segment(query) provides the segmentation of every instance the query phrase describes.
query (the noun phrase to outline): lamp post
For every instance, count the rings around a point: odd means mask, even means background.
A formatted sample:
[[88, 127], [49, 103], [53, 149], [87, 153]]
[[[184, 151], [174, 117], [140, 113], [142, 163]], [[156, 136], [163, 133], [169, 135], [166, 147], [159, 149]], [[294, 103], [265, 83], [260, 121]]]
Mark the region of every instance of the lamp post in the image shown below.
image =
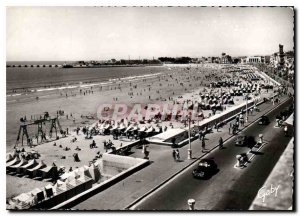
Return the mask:
[[188, 157], [189, 160], [192, 159], [192, 153], [191, 140], [191, 136], [190, 127], [191, 119], [189, 115], [188, 120], [188, 130], [189, 142]]
[[245, 121], [247, 124], [248, 120], [248, 92], [246, 95], [246, 116]]

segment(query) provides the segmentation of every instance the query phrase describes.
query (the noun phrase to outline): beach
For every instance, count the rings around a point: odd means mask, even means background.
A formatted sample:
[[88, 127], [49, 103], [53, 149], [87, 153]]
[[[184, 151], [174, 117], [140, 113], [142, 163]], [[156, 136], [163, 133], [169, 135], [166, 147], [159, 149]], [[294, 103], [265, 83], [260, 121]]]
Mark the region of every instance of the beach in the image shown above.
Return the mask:
[[[223, 73], [219, 66], [211, 65], [167, 65], [160, 73], [130, 76], [117, 79], [111, 79], [107, 82], [95, 82], [88, 84], [77, 84], [70, 88], [70, 86], [61, 86], [57, 87], [32, 89], [27, 95], [23, 93], [15, 96], [7, 95], [7, 128], [6, 135], [7, 145], [6, 152], [12, 152], [15, 145], [19, 148], [24, 147], [27, 152], [33, 150], [39, 152], [41, 160], [49, 165], [54, 162], [58, 167], [63, 166], [68, 170], [86, 165], [98, 155], [107, 151], [103, 148], [103, 141], [112, 140], [115, 147], [124, 146], [136, 141], [125, 137], [114, 140], [112, 135], [100, 136], [94, 136], [97, 148], [90, 148], [91, 140], [86, 138], [81, 130], [78, 135], [73, 131], [77, 128], [89, 127], [98, 121], [97, 110], [103, 104], [126, 104], [131, 107], [134, 104], [158, 104], [162, 103], [177, 104], [182, 104], [186, 101], [199, 101], [200, 95], [205, 93], [216, 94], [222, 91], [230, 91], [228, 87], [212, 89], [209, 83], [219, 80], [233, 79], [232, 73]], [[20, 142], [16, 142], [17, 134], [20, 124], [20, 118], [25, 116], [28, 121], [32, 119], [37, 119], [46, 112], [55, 117], [58, 110], [65, 112], [58, 117], [61, 126], [64, 131], [67, 127], [69, 132], [68, 137], [46, 143], [39, 144], [30, 149], [25, 142], [23, 147]], [[8, 177], [11, 179], [7, 183], [7, 197], [17, 193], [13, 185], [22, 183], [22, 191], [31, 190], [33, 186], [29, 183], [36, 180], [27, 180], [29, 184], [23, 184], [23, 178]], [[33, 139], [37, 131], [37, 125], [30, 125], [28, 128], [29, 137]], [[234, 101], [235, 105], [227, 104], [225, 107], [229, 108], [244, 102], [242, 96], [235, 96]], [[182, 121], [172, 121], [172, 127], [177, 128], [185, 128], [186, 126]], [[163, 128], [171, 128], [170, 122], [166, 121], [159, 124]], [[211, 110], [203, 110], [204, 117], [207, 118], [212, 114]], [[74, 164], [73, 154], [78, 153], [80, 160]], [[50, 125], [44, 125], [45, 130], [49, 133]], [[148, 123], [144, 125], [155, 127], [156, 124]], [[48, 182], [40, 182], [37, 186], [46, 184]], [[197, 122], [193, 122], [192, 125], [197, 125]], [[76, 137], [76, 142], [71, 141]], [[65, 155], [65, 159], [61, 158]], [[217, 111], [217, 114], [222, 111]], [[74, 150], [78, 148], [81, 150]], [[57, 134], [61, 137], [60, 133]]]
[[[91, 120], [82, 118], [80, 116], [94, 115], [97, 111], [98, 105], [106, 103], [142, 103], [155, 102], [178, 96], [184, 93], [200, 87], [201, 82], [189, 79], [190, 74], [195, 74], [194, 77], [199, 79], [215, 69], [205, 68], [201, 69], [195, 67], [188, 71], [186, 66], [178, 67], [174, 67], [170, 70], [169, 66], [159, 70], [164, 72], [155, 76], [148, 76], [144, 77], [140, 76], [139, 79], [125, 79], [117, 83], [107, 83], [98, 84], [93, 80], [94, 84], [91, 86], [77, 87], [73, 88], [57, 89], [49, 91], [37, 91], [25, 93], [22, 92], [21, 95], [7, 96], [7, 120], [6, 124], [7, 130], [7, 151], [15, 145], [18, 131], [20, 118], [25, 116], [29, 120], [31, 116], [38, 116], [47, 111], [51, 116], [56, 115], [57, 110], [63, 110], [68, 115], [72, 114], [73, 118], [66, 119], [65, 117], [60, 119], [61, 127], [69, 127], [69, 131], [73, 127], [77, 126], [83, 122], [87, 125]], [[204, 80], [202, 84], [208, 84], [209, 80]], [[32, 128], [32, 134], [37, 128]], [[67, 86], [61, 86], [57, 88], [66, 87]], [[186, 84], [182, 86], [181, 82]], [[72, 121], [75, 117], [75, 123]], [[28, 129], [30, 134], [31, 128]], [[137, 85], [135, 89], [133, 85]], [[80, 88], [82, 92], [80, 95]], [[47, 88], [42, 89], [46, 90]]]

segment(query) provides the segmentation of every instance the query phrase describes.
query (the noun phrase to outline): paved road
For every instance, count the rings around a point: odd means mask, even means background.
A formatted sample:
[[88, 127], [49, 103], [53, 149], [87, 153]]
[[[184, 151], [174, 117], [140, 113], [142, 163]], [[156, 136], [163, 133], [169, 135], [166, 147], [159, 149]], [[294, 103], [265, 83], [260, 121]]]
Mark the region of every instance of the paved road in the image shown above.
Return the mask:
[[220, 171], [208, 180], [199, 180], [192, 177], [191, 172], [197, 166], [192, 166], [182, 173], [156, 192], [131, 208], [137, 210], [187, 210], [187, 200], [191, 198], [196, 200], [195, 208], [201, 210], [247, 210], [274, 166], [291, 138], [292, 137], [285, 137], [282, 128], [275, 128], [275, 117], [279, 112], [292, 103], [291, 99], [289, 101], [280, 106], [267, 115], [272, 122], [267, 126], [260, 126], [256, 123], [251, 125], [242, 132], [248, 135], [255, 135], [257, 140], [259, 133], [264, 134], [264, 138], [267, 142], [261, 150], [256, 154], [251, 162], [243, 169], [233, 168], [236, 162], [235, 155], [249, 151], [246, 147], [238, 147], [234, 146], [234, 137], [224, 144], [226, 149], [213, 151], [207, 158], [213, 158], [219, 166]]

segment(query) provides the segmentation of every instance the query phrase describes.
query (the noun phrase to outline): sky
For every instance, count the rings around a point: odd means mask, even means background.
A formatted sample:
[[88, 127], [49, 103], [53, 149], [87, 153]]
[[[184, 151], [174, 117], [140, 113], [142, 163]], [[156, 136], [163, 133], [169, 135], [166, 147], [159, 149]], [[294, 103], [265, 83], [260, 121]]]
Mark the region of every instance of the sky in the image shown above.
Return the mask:
[[113, 58], [120, 59], [157, 58], [161, 56], [177, 57], [182, 56], [198, 57], [205, 56], [220, 56], [223, 51], [232, 56], [269, 55], [278, 51], [278, 44], [284, 44], [284, 51], [293, 50], [294, 24], [294, 11], [290, 8], [276, 7], [221, 7], [126, 7], [7, 7], [6, 12], [6, 61], [43, 61], [100, 60], [105, 60]]

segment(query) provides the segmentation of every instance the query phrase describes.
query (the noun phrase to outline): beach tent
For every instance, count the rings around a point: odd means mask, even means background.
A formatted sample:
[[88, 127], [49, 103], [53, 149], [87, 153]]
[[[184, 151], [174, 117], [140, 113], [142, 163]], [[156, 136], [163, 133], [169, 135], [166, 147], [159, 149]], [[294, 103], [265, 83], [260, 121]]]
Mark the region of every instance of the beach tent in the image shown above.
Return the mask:
[[99, 170], [98, 166], [95, 166], [95, 164], [92, 164], [89, 168], [88, 170], [90, 175], [94, 181], [94, 182], [98, 182], [101, 176], [100, 170]]
[[54, 194], [53, 186], [50, 184], [49, 184], [44, 187], [46, 196], [48, 198], [50, 198], [55, 195]]
[[21, 161], [20, 160], [19, 156], [16, 156], [13, 160], [7, 163], [6, 162], [6, 167], [12, 166], [17, 164]]
[[125, 133], [131, 130], [132, 128], [133, 130], [133, 125], [130, 125], [126, 128]]
[[6, 154], [6, 163], [7, 163], [13, 160], [14, 158], [11, 153], [7, 153], [9, 154]]
[[121, 123], [118, 129], [120, 131], [125, 129], [125, 127], [124, 123]]
[[104, 127], [104, 129], [108, 129], [112, 126], [110, 124], [106, 124]]
[[58, 174], [58, 170], [56, 164], [54, 163], [53, 162], [52, 166], [48, 166], [44, 168], [39, 170], [38, 172], [38, 176], [41, 176], [43, 179], [48, 178], [56, 178]]
[[75, 194], [73, 195], [77, 195], [85, 191], [86, 190], [85, 187], [85, 182], [81, 181], [77, 179], [75, 179], [73, 180], [69, 182], [67, 182], [75, 188], [71, 189], [73, 190]]
[[55, 191], [53, 192], [55, 192], [55, 196], [51, 199], [52, 201], [52, 205], [54, 206], [63, 202], [67, 200], [67, 192], [66, 194], [67, 190], [66, 183], [58, 180], [56, 184], [53, 187]]
[[45, 168], [47, 166], [43, 161], [39, 161], [41, 162], [36, 166], [30, 169], [27, 169], [27, 174], [31, 177], [36, 177], [37, 175], [38, 170], [41, 169]]
[[89, 175], [87, 176], [91, 177], [89, 171], [89, 167], [85, 165], [81, 167], [75, 170], [74, 169], [75, 175], [75, 179], [77, 179], [85, 175]]
[[139, 130], [141, 132], [143, 132], [147, 130], [146, 126], [142, 126]]
[[32, 160], [27, 163], [27, 164], [17, 168], [17, 173], [22, 174], [26, 174], [27, 169], [29, 169], [33, 168], [38, 165], [38, 161], [37, 163], [36, 159], [32, 159]]
[[60, 180], [62, 181], [66, 181], [69, 175], [69, 172], [66, 172], [60, 176]]
[[84, 190], [88, 190], [88, 189], [92, 188], [92, 187], [94, 180], [88, 176], [86, 175], [82, 175], [84, 176], [80, 176], [80, 178], [76, 179], [81, 182], [84, 187]]
[[19, 195], [18, 196], [13, 198], [12, 201], [15, 202], [17, 208], [22, 210], [23, 209], [29, 209], [33, 204], [34, 206], [34, 197], [30, 195], [32, 194], [27, 193], [23, 193]]
[[44, 191], [38, 188], [33, 189], [31, 192], [28, 193], [32, 193], [30, 194], [34, 197], [35, 203], [36, 204], [44, 200], [45, 198]]
[[100, 125], [99, 128], [101, 130], [103, 130], [105, 125], [105, 123], [104, 123]]
[[8, 170], [13, 171], [17, 171], [17, 167], [18, 168], [22, 166], [27, 164], [28, 162], [28, 161], [22, 158], [18, 164], [8, 167]]
[[[71, 185], [69, 180], [68, 182], [68, 179], [66, 183], [65, 181], [66, 193], [66, 198], [67, 200], [75, 196], [76, 194], [76, 184], [75, 186], [72, 184]], [[71, 180], [71, 182], [74, 181], [72, 180]]]
[[66, 182], [74, 180], [76, 177], [75, 171], [70, 172], [68, 174], [68, 178], [67, 176]]
[[150, 133], [154, 131], [154, 128], [151, 126], [144, 132], [149, 133]]

